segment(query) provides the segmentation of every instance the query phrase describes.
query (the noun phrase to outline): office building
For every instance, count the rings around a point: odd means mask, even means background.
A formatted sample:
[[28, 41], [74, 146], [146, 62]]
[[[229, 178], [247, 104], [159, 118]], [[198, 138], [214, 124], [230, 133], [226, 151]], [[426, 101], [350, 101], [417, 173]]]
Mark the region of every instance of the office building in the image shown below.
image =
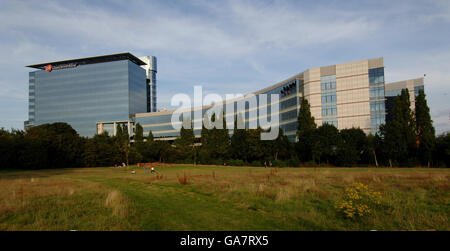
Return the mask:
[[[30, 73], [29, 110], [29, 120], [25, 123], [26, 127], [46, 123], [67, 122], [83, 136], [92, 136], [96, 133], [108, 132], [115, 135], [117, 124], [127, 124], [131, 137], [137, 122], [144, 128], [144, 137], [151, 131], [156, 140], [173, 140], [179, 136], [179, 130], [172, 126], [172, 115], [180, 116], [179, 111], [165, 111], [157, 112], [156, 81], [157, 66], [155, 57], [136, 57], [129, 53], [117, 54], [47, 63], [28, 66], [39, 70]], [[332, 124], [340, 130], [346, 128], [359, 128], [368, 134], [377, 132], [380, 125], [389, 119], [393, 98], [400, 93], [401, 89], [408, 88], [411, 94], [411, 104], [413, 109], [415, 93], [424, 88], [424, 79], [422, 78], [386, 84], [383, 58], [376, 58], [307, 69], [285, 80], [255, 92], [257, 103], [261, 106], [260, 94], [268, 94], [267, 106], [268, 115], [260, 114], [256, 109], [249, 106], [250, 98], [246, 97], [225, 101], [224, 109], [228, 128], [232, 127], [238, 104], [244, 102], [246, 109], [243, 115], [247, 129], [252, 125], [260, 126], [259, 119], [265, 116], [270, 120], [271, 114], [270, 94], [279, 94], [279, 112], [273, 115], [278, 117], [282, 131], [292, 141], [296, 141], [297, 119], [302, 99], [308, 99], [312, 114], [318, 127], [324, 123]], [[190, 118], [194, 123], [202, 119], [195, 116], [195, 112], [201, 112], [202, 116], [213, 106], [193, 107], [188, 113]], [[194, 133], [198, 138], [202, 129], [195, 129]], [[231, 102], [234, 107], [233, 111], [226, 111]]]
[[[140, 66], [148, 67], [145, 62], [129, 53], [116, 54], [85, 58], [74, 59], [38, 64], [27, 66], [38, 70], [29, 73], [29, 120], [25, 122], [25, 127], [57, 122], [65, 122], [69, 124], [82, 136], [91, 137], [97, 133], [96, 124], [100, 121], [129, 121], [132, 116], [137, 113], [144, 113], [149, 111], [149, 102], [152, 93], [146, 83], [153, 84], [156, 79], [156, 59], [150, 57], [150, 62], [155, 62], [147, 70]], [[151, 74], [150, 81], [146, 80], [146, 72]]]

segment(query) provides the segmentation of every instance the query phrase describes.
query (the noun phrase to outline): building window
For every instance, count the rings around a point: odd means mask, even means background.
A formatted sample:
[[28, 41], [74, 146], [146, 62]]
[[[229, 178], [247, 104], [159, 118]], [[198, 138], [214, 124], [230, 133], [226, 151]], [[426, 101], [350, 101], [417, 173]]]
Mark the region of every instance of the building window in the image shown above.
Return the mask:
[[385, 80], [384, 79], [384, 68], [376, 68], [374, 69], [369, 69], [369, 76], [370, 86], [372, 86], [383, 85]]
[[297, 86], [296, 82], [292, 82], [292, 83], [285, 85], [287, 86], [282, 87], [282, 89], [280, 91], [281, 97], [289, 96], [290, 95], [296, 93], [296, 86]]
[[336, 90], [336, 76], [334, 75], [332, 76], [327, 76], [321, 77], [321, 91], [324, 92], [335, 92]]
[[414, 88], [415, 96], [417, 97], [419, 95], [419, 91], [422, 90], [424, 90], [424, 86], [417, 86], [415, 87]]
[[322, 94], [322, 105], [331, 104], [336, 104], [337, 99], [336, 94], [337, 93], [330, 93], [326, 94]]
[[329, 124], [335, 126], [337, 129], [338, 127], [338, 123], [337, 119], [333, 119], [331, 120], [323, 120], [323, 124]]
[[[321, 79], [321, 89], [322, 95], [321, 93], [322, 113], [322, 117], [326, 118], [333, 117], [337, 117], [337, 107], [335, 104], [337, 103], [336, 84], [336, 78], [335, 74], [330, 76], [322, 76]], [[333, 119], [333, 120], [328, 119], [323, 121], [325, 122], [323, 123], [328, 122], [332, 124], [337, 127], [337, 119]]]
[[370, 105], [370, 110], [371, 114], [381, 113], [385, 113], [385, 102], [383, 101], [377, 101], [375, 102], [371, 102]]
[[384, 99], [385, 94], [384, 91], [384, 86], [382, 86], [380, 87], [370, 88], [370, 98], [371, 100], [380, 99]]
[[326, 107], [323, 107], [322, 110], [322, 117], [333, 117], [337, 116], [337, 107], [335, 106], [330, 106]]
[[[384, 80], [385, 82], [384, 73], [384, 68], [378, 68], [374, 69], [369, 69], [369, 83], [370, 89], [369, 94], [371, 102], [370, 103], [371, 125], [371, 131], [374, 135], [378, 130], [380, 125], [385, 123], [385, 95]], [[388, 93], [393, 95], [396, 94], [396, 91]]]

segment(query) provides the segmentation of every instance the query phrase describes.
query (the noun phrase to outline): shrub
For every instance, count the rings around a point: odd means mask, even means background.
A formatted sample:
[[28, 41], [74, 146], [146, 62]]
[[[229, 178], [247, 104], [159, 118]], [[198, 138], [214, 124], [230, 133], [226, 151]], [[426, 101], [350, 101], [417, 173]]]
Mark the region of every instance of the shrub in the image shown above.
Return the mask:
[[289, 159], [286, 164], [288, 165], [286, 166], [293, 167], [299, 167], [300, 165], [300, 161], [297, 159]]
[[374, 208], [381, 204], [381, 193], [377, 192], [370, 191], [367, 185], [360, 183], [354, 183], [353, 185], [345, 188], [343, 199], [336, 202], [334, 207], [347, 218], [361, 217], [369, 215], [373, 212]]
[[276, 167], [284, 167], [286, 166], [286, 162], [279, 160], [275, 160], [271, 163], [274, 164], [271, 166]]
[[252, 161], [254, 162], [249, 163], [250, 166], [257, 167], [262, 166], [261, 162], [257, 161]]
[[227, 163], [227, 165], [234, 166], [244, 166], [245, 164], [245, 162], [241, 160], [229, 160], [225, 163]]
[[187, 177], [186, 173], [184, 173], [183, 176], [179, 176], [177, 173], [177, 177], [179, 184], [184, 185], [186, 185], [188, 182], [188, 175]]

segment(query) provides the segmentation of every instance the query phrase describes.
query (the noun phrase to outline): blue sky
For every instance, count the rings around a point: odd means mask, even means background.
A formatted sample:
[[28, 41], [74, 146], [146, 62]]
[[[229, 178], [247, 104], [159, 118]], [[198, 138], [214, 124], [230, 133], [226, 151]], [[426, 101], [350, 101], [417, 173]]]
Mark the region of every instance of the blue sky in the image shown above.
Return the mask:
[[169, 108], [171, 95], [181, 92], [192, 94], [194, 85], [203, 85], [204, 92], [229, 93], [248, 93], [268, 86], [303, 71], [307, 68], [383, 56], [387, 82], [414, 78], [426, 75], [426, 93], [437, 132], [450, 131], [450, 0], [398, 1], [260, 1], [215, 1], [211, 0], [197, 1], [14, 1], [2, 0], [0, 7], [0, 127], [23, 129], [23, 121], [27, 120], [28, 74], [30, 70], [23, 66], [36, 63], [129, 51], [136, 55], [153, 55], [158, 57], [158, 106]]

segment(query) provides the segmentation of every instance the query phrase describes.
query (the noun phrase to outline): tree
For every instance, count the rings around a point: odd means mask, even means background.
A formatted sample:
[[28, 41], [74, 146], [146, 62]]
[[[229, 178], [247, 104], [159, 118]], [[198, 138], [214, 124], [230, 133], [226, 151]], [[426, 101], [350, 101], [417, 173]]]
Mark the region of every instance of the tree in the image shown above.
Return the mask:
[[135, 134], [134, 139], [136, 144], [142, 143], [144, 140], [143, 132], [143, 128], [138, 122], [135, 127]]
[[430, 110], [428, 106], [425, 94], [423, 90], [419, 90], [419, 94], [416, 98], [415, 107], [416, 129], [417, 139], [418, 157], [422, 164], [422, 165], [426, 164], [430, 168], [430, 163], [432, 159], [433, 152], [435, 145], [435, 130], [433, 126], [430, 114]]
[[269, 147], [272, 151], [272, 156], [274, 160], [282, 159], [286, 160], [290, 158], [291, 156], [291, 149], [292, 151], [291, 143], [280, 127], [279, 128], [279, 132], [278, 136], [275, 140], [271, 141], [268, 142]]
[[118, 144], [115, 145], [114, 138], [110, 137], [106, 131], [100, 135], [96, 135], [92, 138], [87, 140], [85, 144], [83, 156], [84, 161], [86, 166], [94, 167], [101, 166], [111, 166], [122, 162], [122, 157], [121, 150]]
[[415, 149], [416, 144], [415, 123], [413, 114], [410, 108], [410, 97], [407, 89], [403, 89], [400, 95], [394, 99], [394, 105], [392, 111], [392, 119], [385, 124], [380, 126], [380, 132], [383, 138], [383, 142], [385, 154], [388, 158], [389, 164], [392, 168], [393, 164], [414, 165], [415, 163]]
[[82, 153], [82, 142], [77, 132], [67, 123], [53, 123], [51, 124], [45, 124], [33, 127], [27, 130], [24, 137], [31, 140], [40, 141], [41, 147], [46, 148], [47, 162], [46, 164], [47, 168], [74, 167], [82, 166], [82, 160], [80, 157]]
[[190, 125], [190, 129], [185, 129], [185, 126], [183, 125], [180, 130], [180, 137], [179, 137], [175, 140], [174, 144], [177, 150], [178, 159], [182, 160], [183, 161], [190, 162], [194, 161], [195, 155], [194, 143], [195, 139], [194, 131], [192, 126], [192, 122], [189, 118], [186, 125]]
[[304, 161], [308, 161], [313, 159], [313, 150], [314, 138], [313, 134], [317, 127], [314, 118], [311, 114], [310, 109], [310, 105], [307, 99], [303, 97], [301, 104], [298, 115], [298, 120], [297, 118], [298, 123], [297, 134], [298, 141], [296, 145], [297, 153], [300, 159]]
[[225, 116], [223, 112], [222, 112], [220, 117], [219, 115], [219, 121], [220, 119], [222, 123], [222, 127], [221, 129], [215, 128], [214, 127], [213, 132], [215, 135], [215, 147], [216, 157], [225, 161], [229, 158], [230, 146], [230, 139], [229, 132], [227, 128]]
[[437, 137], [436, 141], [435, 156], [436, 161], [438, 167], [445, 166], [450, 169], [450, 133], [446, 133]]
[[247, 132], [245, 128], [243, 129], [238, 129], [238, 119], [243, 122], [242, 114], [239, 114], [240, 117], [236, 116], [235, 118], [233, 136], [232, 134], [231, 141], [231, 149], [230, 147], [231, 156], [233, 159], [237, 159], [245, 161], [247, 161], [248, 148], [247, 139]]
[[263, 159], [265, 155], [265, 150], [261, 141], [260, 138], [263, 131], [259, 126], [257, 129], [249, 129], [247, 132], [247, 138], [246, 136], [248, 146], [247, 161], [250, 163], [255, 161], [259, 161]]
[[318, 159], [320, 164], [321, 159], [325, 159], [327, 163], [334, 163], [335, 158], [337, 153], [337, 148], [339, 140], [340, 142], [340, 137], [338, 129], [333, 125], [326, 123], [325, 122], [322, 126], [318, 127], [314, 134], [314, 140], [313, 149], [314, 157]]
[[382, 140], [379, 135], [378, 132], [376, 135], [370, 134], [367, 136], [367, 140], [366, 151], [365, 150], [362, 156], [363, 156], [363, 162], [369, 164], [375, 164], [376, 167], [379, 167], [379, 160], [377, 156], [377, 152], [380, 152], [380, 145], [382, 145]]
[[219, 129], [215, 127], [209, 130], [203, 126], [201, 133], [201, 141], [202, 145], [199, 154], [200, 162], [205, 163], [221, 164], [228, 158], [230, 143], [230, 138], [226, 126], [225, 119], [223, 113], [216, 119], [216, 114], [212, 114], [211, 123], [215, 123], [217, 119], [222, 121], [223, 128]]
[[127, 125], [123, 124], [123, 125], [118, 124], [117, 127], [116, 131], [116, 135], [114, 137], [115, 144], [117, 145], [120, 150], [121, 156], [121, 162], [125, 162], [128, 166], [129, 162], [129, 158], [130, 146], [129, 138], [128, 129]]
[[362, 154], [367, 151], [368, 141], [364, 131], [358, 128], [351, 128], [349, 129], [344, 129], [339, 132], [340, 138], [338, 145], [338, 149], [336, 159], [336, 164], [342, 166], [353, 166], [357, 164], [361, 159]]

